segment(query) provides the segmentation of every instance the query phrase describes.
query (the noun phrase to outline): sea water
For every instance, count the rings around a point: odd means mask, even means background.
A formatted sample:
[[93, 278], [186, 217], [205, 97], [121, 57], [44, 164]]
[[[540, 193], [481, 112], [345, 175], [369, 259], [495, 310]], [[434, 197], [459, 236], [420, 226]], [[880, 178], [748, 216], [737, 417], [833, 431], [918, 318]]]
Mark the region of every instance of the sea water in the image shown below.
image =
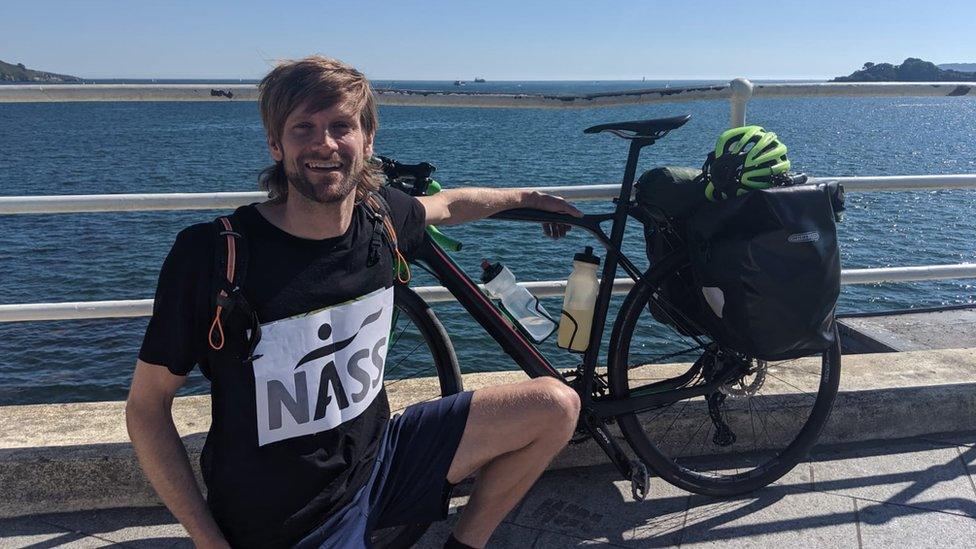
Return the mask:
[[[0, 195], [255, 191], [257, 173], [270, 162], [256, 103], [213, 103], [136, 102], [106, 103], [0, 104]], [[599, 123], [692, 114], [692, 121], [642, 153], [640, 171], [662, 165], [699, 166], [730, 118], [727, 100], [578, 110], [381, 107], [376, 152], [407, 162], [428, 161], [438, 167], [434, 177], [448, 188], [475, 185], [494, 187], [619, 183], [626, 158], [626, 143], [608, 135], [582, 135], [582, 129]], [[755, 99], [748, 104], [747, 121], [774, 130], [787, 145], [794, 168], [817, 176], [896, 175], [976, 173], [976, 100], [963, 98], [817, 98]], [[211, 219], [220, 212], [184, 211], [0, 216], [0, 304], [152, 298], [160, 265], [180, 228]], [[124, 399], [147, 318], [0, 323], [0, 404]], [[843, 268], [860, 268], [976, 262], [976, 190], [930, 190], [926, 191], [848, 193], [848, 214], [839, 228]], [[483, 257], [508, 264], [520, 281], [566, 279], [574, 252], [593, 242], [583, 231], [572, 231], [560, 242], [545, 238], [540, 227], [512, 222], [479, 222], [444, 230], [466, 244], [455, 259], [473, 275]], [[974, 302], [976, 295], [973, 279], [914, 283], [843, 286], [839, 312], [876, 311]], [[516, 368], [457, 304], [436, 304], [435, 309], [453, 339], [463, 372]], [[587, 93], [640, 87], [642, 83], [494, 83], [466, 85], [463, 90]], [[643, 266], [644, 246], [639, 228], [630, 224], [623, 252]], [[185, 388], [188, 393], [207, 392], [206, 381], [194, 373]], [[577, 204], [585, 212], [607, 212], [613, 205], [608, 201]], [[443, 82], [396, 84], [417, 89], [457, 89]], [[572, 366], [577, 357], [559, 351], [560, 366]], [[415, 268], [418, 286], [434, 283]], [[562, 298], [552, 298], [544, 305], [558, 310]], [[611, 305], [611, 322], [620, 298]]]

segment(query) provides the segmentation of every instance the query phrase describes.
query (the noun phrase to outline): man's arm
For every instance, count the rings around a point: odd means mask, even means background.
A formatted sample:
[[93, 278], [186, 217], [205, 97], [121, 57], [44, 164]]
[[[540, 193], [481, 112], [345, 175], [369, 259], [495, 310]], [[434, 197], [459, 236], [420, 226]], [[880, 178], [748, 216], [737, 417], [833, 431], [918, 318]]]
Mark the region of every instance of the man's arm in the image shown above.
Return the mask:
[[[426, 225], [454, 225], [484, 218], [502, 211], [515, 208], [527, 208], [536, 209], [580, 217], [582, 213], [571, 204], [558, 197], [534, 191], [519, 189], [460, 188], [444, 190], [432, 196], [418, 197], [426, 212]], [[550, 236], [561, 236], [569, 228], [565, 225], [547, 224], [546, 231]]]
[[173, 514], [185, 527], [197, 547], [229, 547], [208, 509], [198, 487], [185, 449], [173, 422], [171, 410], [175, 392], [185, 383], [185, 377], [172, 374], [164, 367], [151, 364], [138, 360], [126, 405], [126, 422], [129, 435], [143, 469], [156, 491]]

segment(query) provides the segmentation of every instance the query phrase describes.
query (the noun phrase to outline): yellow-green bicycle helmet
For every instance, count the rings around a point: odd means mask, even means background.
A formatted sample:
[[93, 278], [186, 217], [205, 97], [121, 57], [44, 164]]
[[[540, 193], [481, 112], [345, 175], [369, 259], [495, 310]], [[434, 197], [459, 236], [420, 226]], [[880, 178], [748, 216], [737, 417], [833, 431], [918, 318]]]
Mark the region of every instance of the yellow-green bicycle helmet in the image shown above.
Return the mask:
[[744, 126], [727, 130], [719, 136], [714, 152], [710, 153], [703, 167], [703, 175], [707, 181], [705, 193], [708, 200], [715, 201], [744, 194], [753, 189], [765, 189], [776, 185], [778, 179], [786, 174], [790, 167], [790, 161], [786, 158], [787, 147], [777, 139], [776, 133], [765, 131], [761, 126]]

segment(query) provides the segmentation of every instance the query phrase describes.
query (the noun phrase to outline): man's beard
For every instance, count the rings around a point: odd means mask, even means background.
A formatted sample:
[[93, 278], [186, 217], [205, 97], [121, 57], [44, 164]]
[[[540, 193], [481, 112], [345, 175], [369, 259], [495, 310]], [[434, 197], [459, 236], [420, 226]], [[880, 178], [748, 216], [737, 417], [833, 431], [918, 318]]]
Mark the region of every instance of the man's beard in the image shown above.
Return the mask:
[[353, 192], [366, 175], [366, 169], [365, 165], [352, 166], [349, 171], [342, 177], [338, 183], [332, 184], [314, 183], [308, 178], [303, 170], [305, 161], [301, 160], [292, 166], [284, 165], [285, 172], [289, 185], [310, 201], [322, 204], [340, 202]]

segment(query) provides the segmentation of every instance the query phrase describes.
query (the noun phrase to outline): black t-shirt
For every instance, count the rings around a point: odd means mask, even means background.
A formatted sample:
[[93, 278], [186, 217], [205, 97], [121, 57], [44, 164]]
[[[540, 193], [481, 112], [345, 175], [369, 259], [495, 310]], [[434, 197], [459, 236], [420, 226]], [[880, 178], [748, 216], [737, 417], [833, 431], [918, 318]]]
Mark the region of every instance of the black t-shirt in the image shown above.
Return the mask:
[[[147, 363], [165, 366], [175, 375], [186, 375], [196, 364], [211, 382], [213, 420], [201, 460], [208, 491], [208, 504], [226, 536], [234, 546], [271, 547], [292, 544], [346, 504], [369, 477], [381, 435], [389, 416], [389, 407], [383, 387], [366, 408], [329, 429], [259, 445], [255, 379], [256, 366], [243, 363], [235, 353], [244, 343], [233, 336], [235, 326], [227, 326], [227, 348], [213, 353], [207, 341], [212, 317], [212, 290], [216, 233], [212, 223], [201, 223], [181, 231], [160, 272], [153, 313], [138, 357]], [[357, 205], [349, 228], [343, 236], [321, 240], [301, 239], [274, 227], [252, 205], [239, 208], [233, 216], [248, 248], [248, 266], [242, 291], [263, 325], [340, 304], [393, 286], [393, 259], [385, 244], [374, 266], [366, 266], [374, 227], [363, 208]], [[424, 238], [424, 209], [417, 200], [397, 190], [382, 188], [380, 193], [388, 202], [400, 250], [408, 259]], [[291, 393], [285, 392], [285, 406]]]

